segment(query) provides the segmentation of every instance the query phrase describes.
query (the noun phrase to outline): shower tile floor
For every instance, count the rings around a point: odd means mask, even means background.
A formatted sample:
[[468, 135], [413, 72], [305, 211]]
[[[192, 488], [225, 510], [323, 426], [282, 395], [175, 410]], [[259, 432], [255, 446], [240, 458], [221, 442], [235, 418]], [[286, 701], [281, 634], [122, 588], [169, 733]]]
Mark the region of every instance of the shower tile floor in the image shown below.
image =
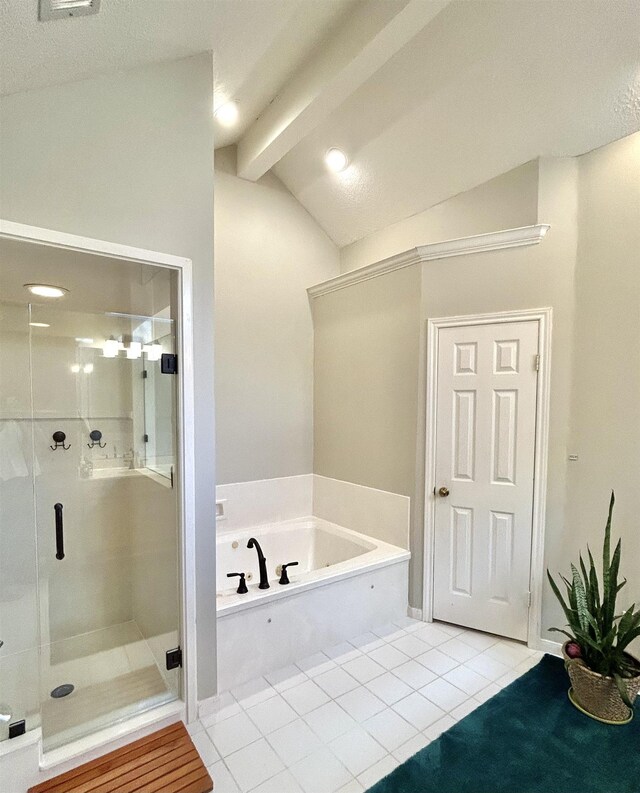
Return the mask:
[[216, 710], [190, 725], [189, 731], [213, 779], [216, 793], [358, 793], [365, 790], [538, 662], [542, 654], [514, 641], [442, 623], [426, 623], [407, 618], [395, 624], [384, 626], [221, 695], [216, 702]]
[[[50, 750], [77, 738], [137, 713], [175, 699], [175, 695], [156, 662], [152, 651], [135, 622], [131, 621], [99, 630], [65, 639], [43, 646], [40, 653], [41, 669], [41, 707], [44, 748]], [[66, 683], [74, 685], [74, 693], [58, 699], [51, 697], [51, 690]], [[175, 646], [176, 636], [160, 637], [160, 646], [168, 647]]]

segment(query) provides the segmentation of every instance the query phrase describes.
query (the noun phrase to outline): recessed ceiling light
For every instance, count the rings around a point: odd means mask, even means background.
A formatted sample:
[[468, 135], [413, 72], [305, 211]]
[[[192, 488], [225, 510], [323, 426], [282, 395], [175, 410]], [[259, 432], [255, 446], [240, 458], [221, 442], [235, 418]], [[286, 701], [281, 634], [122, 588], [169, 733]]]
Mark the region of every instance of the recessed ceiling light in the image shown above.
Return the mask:
[[233, 101], [228, 101], [220, 106], [217, 110], [214, 111], [214, 116], [220, 124], [226, 127], [231, 127], [237, 122], [239, 113], [237, 104]]
[[348, 159], [345, 153], [341, 150], [337, 148], [330, 148], [325, 155], [325, 163], [330, 170], [336, 172], [344, 171], [348, 164]]
[[33, 327], [43, 328], [47, 328], [51, 326], [47, 323], [37, 322], [30, 322], [29, 325]]
[[23, 284], [32, 294], [42, 297], [53, 298], [61, 298], [70, 291], [65, 288], [46, 284], [35, 284]]

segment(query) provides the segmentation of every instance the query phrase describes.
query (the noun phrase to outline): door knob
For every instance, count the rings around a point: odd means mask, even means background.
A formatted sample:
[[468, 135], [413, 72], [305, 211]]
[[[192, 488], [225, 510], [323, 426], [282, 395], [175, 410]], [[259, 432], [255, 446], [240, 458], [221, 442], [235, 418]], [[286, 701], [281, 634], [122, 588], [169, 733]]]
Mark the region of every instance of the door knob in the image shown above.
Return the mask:
[[445, 497], [449, 496], [450, 490], [445, 486], [439, 488], [438, 492], [439, 496], [444, 497]]

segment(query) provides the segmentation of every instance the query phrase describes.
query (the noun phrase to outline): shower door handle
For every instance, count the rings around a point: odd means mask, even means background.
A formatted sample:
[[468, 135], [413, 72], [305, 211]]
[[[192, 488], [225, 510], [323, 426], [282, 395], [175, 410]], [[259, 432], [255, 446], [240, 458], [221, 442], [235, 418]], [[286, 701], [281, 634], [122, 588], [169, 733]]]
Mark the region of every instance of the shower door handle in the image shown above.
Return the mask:
[[59, 503], [54, 504], [55, 518], [56, 544], [56, 559], [61, 560], [64, 558], [64, 540], [63, 517], [63, 505]]

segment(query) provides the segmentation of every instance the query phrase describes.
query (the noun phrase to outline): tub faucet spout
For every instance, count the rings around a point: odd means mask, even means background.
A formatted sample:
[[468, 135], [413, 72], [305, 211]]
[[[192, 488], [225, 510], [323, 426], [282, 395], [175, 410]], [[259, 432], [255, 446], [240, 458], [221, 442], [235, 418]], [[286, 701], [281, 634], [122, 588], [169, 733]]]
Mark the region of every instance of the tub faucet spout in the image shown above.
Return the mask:
[[255, 547], [258, 555], [260, 578], [259, 589], [266, 589], [270, 588], [268, 581], [268, 577], [266, 565], [266, 559], [263, 553], [260, 545], [256, 539], [252, 537], [248, 540], [247, 548], [251, 549]]

